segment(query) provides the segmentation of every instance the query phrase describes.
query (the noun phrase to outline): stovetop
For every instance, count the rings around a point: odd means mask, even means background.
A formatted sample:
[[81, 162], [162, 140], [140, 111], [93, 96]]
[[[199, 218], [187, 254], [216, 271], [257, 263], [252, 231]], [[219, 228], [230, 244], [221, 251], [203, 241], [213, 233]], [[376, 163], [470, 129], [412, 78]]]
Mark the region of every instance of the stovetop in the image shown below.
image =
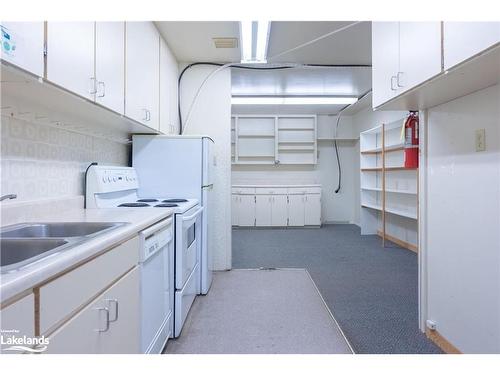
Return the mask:
[[198, 200], [194, 199], [172, 198], [163, 199], [155, 198], [141, 198], [134, 201], [118, 203], [116, 207], [137, 208], [157, 207], [160, 208], [174, 208], [176, 212], [184, 212], [198, 204]]

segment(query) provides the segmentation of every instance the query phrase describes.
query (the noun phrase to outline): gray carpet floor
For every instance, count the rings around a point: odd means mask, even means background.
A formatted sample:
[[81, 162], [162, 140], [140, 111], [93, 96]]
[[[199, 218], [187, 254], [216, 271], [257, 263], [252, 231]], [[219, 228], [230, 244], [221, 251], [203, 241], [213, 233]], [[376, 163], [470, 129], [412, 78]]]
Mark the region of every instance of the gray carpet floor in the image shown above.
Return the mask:
[[337, 324], [332, 317], [307, 271], [303, 269], [287, 269], [283, 270], [236, 270], [215, 273], [211, 289], [207, 296], [198, 296], [191, 309], [179, 338], [168, 342], [166, 349], [167, 354], [329, 354], [347, 354], [352, 352]]
[[384, 249], [378, 236], [361, 236], [357, 225], [342, 225], [328, 225], [318, 229], [233, 229], [233, 268], [290, 267], [307, 269], [336, 319], [356, 353], [413, 353], [417, 354], [442, 352], [418, 328], [418, 310], [417, 255], [392, 243]]

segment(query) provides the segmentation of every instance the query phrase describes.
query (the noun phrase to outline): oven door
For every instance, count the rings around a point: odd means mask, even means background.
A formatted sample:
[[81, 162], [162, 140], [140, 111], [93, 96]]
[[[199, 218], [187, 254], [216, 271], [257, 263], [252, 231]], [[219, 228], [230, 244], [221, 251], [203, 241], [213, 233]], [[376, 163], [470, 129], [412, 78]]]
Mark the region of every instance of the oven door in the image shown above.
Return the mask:
[[202, 231], [202, 217], [203, 207], [197, 206], [184, 213], [176, 215], [176, 240], [175, 249], [176, 281], [175, 279], [176, 289], [182, 289], [195, 267], [199, 263], [199, 259]]

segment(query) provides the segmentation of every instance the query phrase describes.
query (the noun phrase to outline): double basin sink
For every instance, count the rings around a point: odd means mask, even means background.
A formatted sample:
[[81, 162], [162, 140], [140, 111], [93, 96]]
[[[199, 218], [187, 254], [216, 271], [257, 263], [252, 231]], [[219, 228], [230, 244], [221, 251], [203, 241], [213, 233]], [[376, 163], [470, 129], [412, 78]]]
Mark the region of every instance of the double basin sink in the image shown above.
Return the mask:
[[25, 223], [8, 226], [0, 229], [0, 273], [12, 272], [52, 255], [56, 254], [82, 243], [92, 238], [105, 233], [126, 224], [121, 222], [71, 222], [55, 223]]

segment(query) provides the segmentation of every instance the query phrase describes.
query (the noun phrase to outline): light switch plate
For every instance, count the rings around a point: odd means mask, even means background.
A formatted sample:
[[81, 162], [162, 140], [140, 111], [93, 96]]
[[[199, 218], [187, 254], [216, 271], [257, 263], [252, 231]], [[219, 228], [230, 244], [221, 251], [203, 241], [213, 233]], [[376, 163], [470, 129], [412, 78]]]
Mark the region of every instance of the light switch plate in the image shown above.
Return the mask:
[[477, 129], [475, 132], [475, 144], [476, 152], [486, 151], [485, 134], [485, 129]]

